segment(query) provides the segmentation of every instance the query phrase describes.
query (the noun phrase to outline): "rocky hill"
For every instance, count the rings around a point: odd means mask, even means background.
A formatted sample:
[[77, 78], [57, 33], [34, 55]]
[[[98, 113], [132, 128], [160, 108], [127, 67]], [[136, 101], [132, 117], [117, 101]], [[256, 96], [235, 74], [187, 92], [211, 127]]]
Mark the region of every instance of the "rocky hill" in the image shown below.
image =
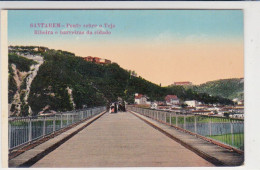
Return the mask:
[[199, 93], [193, 90], [180, 87], [162, 87], [135, 75], [133, 71], [125, 70], [115, 63], [102, 65], [86, 61], [81, 57], [66, 51], [56, 50], [45, 48], [40, 48], [33, 46], [9, 46], [9, 74], [8, 81], [9, 83], [8, 98], [11, 116], [21, 116], [34, 115], [45, 112], [69, 111], [75, 109], [80, 109], [84, 107], [92, 107], [105, 105], [118, 100], [119, 97], [130, 103], [133, 103], [135, 93], [140, 93], [149, 96], [150, 100], [163, 100], [166, 95], [171, 94], [176, 94], [181, 100], [191, 99], [195, 99], [205, 103], [210, 103], [233, 104], [230, 100], [220, 97], [209, 96], [207, 93]]

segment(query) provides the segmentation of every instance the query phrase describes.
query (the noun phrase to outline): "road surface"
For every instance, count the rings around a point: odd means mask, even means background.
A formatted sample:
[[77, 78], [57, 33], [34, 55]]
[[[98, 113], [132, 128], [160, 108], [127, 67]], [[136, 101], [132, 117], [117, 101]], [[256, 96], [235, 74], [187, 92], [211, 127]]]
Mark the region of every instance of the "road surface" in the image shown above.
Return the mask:
[[73, 137], [56, 149], [34, 164], [32, 167], [182, 167], [213, 166], [212, 164], [197, 155], [155, 129], [148, 125], [138, 118], [128, 112], [121, 112], [114, 114], [106, 114], [96, 121], [81, 131]]

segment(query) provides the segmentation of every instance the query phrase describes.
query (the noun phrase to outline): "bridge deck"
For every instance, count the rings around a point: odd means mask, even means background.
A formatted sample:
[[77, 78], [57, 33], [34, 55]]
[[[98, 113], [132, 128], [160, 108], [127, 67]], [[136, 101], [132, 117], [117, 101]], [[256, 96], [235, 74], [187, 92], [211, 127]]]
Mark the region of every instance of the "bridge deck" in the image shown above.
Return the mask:
[[95, 122], [84, 129], [59, 147], [34, 164], [32, 167], [114, 167], [121, 166], [125, 167], [130, 166], [137, 166], [144, 167], [158, 166], [162, 167], [167, 166], [172, 166], [176, 167], [181, 166], [213, 166], [213, 165], [160, 132], [145, 123], [144, 122], [128, 112], [124, 113], [121, 112], [116, 114], [106, 114]]

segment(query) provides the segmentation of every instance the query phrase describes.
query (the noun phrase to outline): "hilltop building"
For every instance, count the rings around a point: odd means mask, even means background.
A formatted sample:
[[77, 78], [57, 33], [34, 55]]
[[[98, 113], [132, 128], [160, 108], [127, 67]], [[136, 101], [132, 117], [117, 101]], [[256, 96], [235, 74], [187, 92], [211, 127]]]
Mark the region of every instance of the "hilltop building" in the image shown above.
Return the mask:
[[84, 60], [90, 62], [92, 62], [98, 64], [111, 64], [111, 60], [105, 59], [104, 59], [97, 57], [87, 56], [89, 57], [84, 57]]
[[45, 47], [36, 47], [35, 46], [34, 51], [45, 52], [49, 49]]
[[192, 85], [192, 82], [186, 81], [184, 82], [174, 82], [173, 86], [174, 85], [183, 86], [188, 86]]

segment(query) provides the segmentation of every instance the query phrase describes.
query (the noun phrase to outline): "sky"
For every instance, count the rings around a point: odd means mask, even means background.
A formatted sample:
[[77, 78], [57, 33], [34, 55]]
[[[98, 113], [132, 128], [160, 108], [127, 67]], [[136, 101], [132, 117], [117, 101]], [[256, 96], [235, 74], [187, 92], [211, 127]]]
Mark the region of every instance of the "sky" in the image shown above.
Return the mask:
[[[179, 81], [190, 81], [194, 84], [200, 84], [209, 81], [228, 78], [240, 78], [244, 77], [243, 11], [241, 10], [8, 10], [8, 45], [28, 45], [45, 46], [52, 49], [59, 49], [69, 51], [83, 57], [90, 56], [94, 56], [109, 59], [117, 63], [122, 67], [129, 70], [133, 70], [142, 77], [150, 81], [164, 86], [172, 84]], [[36, 23], [59, 23], [63, 26], [60, 28], [36, 28], [29, 26]], [[92, 35], [87, 34], [81, 35], [68, 35], [60, 34], [60, 30], [65, 31], [92, 31]], [[53, 31], [54, 35], [40, 35], [34, 34], [34, 30]], [[90, 24], [96, 24], [97, 28], [87, 28], [82, 26]], [[109, 31], [111, 34], [93, 34], [97, 31]], [[69, 27], [72, 25], [81, 26], [76, 28]], [[106, 27], [106, 25], [113, 25], [113, 28]]]

